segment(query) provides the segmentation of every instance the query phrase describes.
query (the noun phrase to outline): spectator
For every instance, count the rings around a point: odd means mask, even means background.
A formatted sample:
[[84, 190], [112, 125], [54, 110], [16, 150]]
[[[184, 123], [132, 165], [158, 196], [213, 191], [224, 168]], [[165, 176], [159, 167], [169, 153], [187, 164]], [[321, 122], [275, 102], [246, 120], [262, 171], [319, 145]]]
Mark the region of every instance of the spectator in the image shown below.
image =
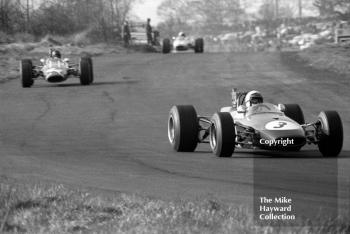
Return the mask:
[[130, 43], [131, 37], [130, 29], [128, 21], [125, 21], [123, 27], [123, 34], [124, 46], [127, 47], [128, 47]]
[[149, 17], [147, 20], [146, 29], [147, 39], [148, 45], [152, 45], [153, 43], [152, 32], [152, 28], [151, 23], [150, 25], [151, 20]]
[[159, 31], [155, 30], [154, 32], [153, 30], [153, 45], [157, 46], [161, 46], [160, 45], [159, 39], [160, 35]]

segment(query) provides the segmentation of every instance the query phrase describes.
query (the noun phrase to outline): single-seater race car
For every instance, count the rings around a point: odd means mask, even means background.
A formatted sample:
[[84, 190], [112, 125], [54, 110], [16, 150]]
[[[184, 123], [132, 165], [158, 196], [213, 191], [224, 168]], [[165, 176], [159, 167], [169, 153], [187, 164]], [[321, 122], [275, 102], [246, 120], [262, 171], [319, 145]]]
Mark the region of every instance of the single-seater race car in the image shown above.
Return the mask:
[[82, 57], [78, 64], [71, 64], [68, 58], [62, 59], [59, 50], [50, 50], [50, 57], [40, 59], [41, 65], [33, 65], [32, 60], [28, 59], [23, 59], [20, 64], [21, 76], [22, 87], [27, 88], [31, 87], [36, 79], [43, 79], [50, 83], [58, 83], [66, 81], [69, 78], [79, 78], [82, 85], [90, 85], [94, 81], [93, 72], [93, 65], [91, 57]]
[[177, 37], [174, 37], [172, 41], [168, 38], [163, 39], [162, 52], [165, 53], [170, 53], [172, 50], [177, 51], [186, 51], [191, 50], [193, 49], [195, 53], [203, 53], [204, 51], [204, 42], [203, 38], [200, 38], [194, 39], [185, 35], [185, 33], [181, 32], [180, 32]]
[[232, 92], [232, 106], [221, 108], [219, 112], [215, 113], [212, 117], [198, 116], [194, 107], [190, 105], [174, 106], [171, 108], [168, 120], [168, 137], [171, 144], [174, 149], [179, 152], [193, 152], [199, 143], [209, 143], [213, 153], [220, 157], [231, 157], [236, 148], [273, 150], [276, 151], [299, 151], [305, 144], [313, 144], [317, 145], [322, 155], [326, 157], [335, 157], [339, 155], [342, 149], [343, 141], [343, 128], [341, 119], [339, 115], [336, 111], [321, 111], [316, 120], [306, 124], [302, 110], [298, 104], [280, 104], [276, 105], [264, 102], [262, 96], [259, 91], [242, 92], [238, 92], [234, 89]]

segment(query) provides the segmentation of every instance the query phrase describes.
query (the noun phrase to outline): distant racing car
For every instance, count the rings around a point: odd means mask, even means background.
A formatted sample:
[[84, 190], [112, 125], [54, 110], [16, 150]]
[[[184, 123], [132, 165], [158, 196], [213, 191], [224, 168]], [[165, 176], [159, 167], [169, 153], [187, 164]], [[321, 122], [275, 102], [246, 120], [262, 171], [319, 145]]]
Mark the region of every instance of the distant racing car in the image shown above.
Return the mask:
[[237, 90], [232, 90], [232, 97], [233, 105], [229, 107], [224, 107], [218, 112], [211, 117], [198, 116], [194, 107], [190, 105], [180, 106], [174, 106], [171, 108], [168, 120], [168, 137], [171, 144], [174, 149], [179, 152], [193, 152], [196, 148], [198, 143], [209, 143], [213, 153], [220, 157], [231, 157], [236, 148], [273, 150], [282, 151], [299, 151], [305, 144], [313, 144], [318, 145], [319, 150], [324, 157], [335, 157], [339, 155], [341, 151], [343, 143], [343, 128], [341, 119], [339, 115], [336, 111], [322, 111], [314, 122], [309, 123], [305, 123], [304, 116], [302, 110], [298, 104], [278, 104], [277, 106], [270, 103], [265, 103], [260, 93], [256, 91], [246, 92], [237, 92]]
[[164, 53], [170, 53], [172, 50], [177, 51], [184, 51], [191, 50], [193, 49], [195, 53], [203, 53], [204, 51], [204, 42], [203, 38], [200, 38], [194, 39], [191, 37], [186, 36], [184, 32], [180, 32], [177, 37], [173, 38], [173, 41], [168, 38], [167, 38], [163, 40], [162, 51]]
[[20, 64], [21, 76], [22, 87], [27, 88], [31, 87], [36, 79], [43, 79], [50, 83], [58, 83], [66, 81], [69, 78], [79, 78], [82, 85], [90, 85], [94, 81], [93, 72], [93, 65], [91, 57], [82, 57], [78, 64], [74, 64], [70, 63], [69, 58], [61, 59], [61, 53], [57, 50], [51, 50], [49, 58], [44, 58], [40, 60], [41, 65], [33, 65], [32, 60], [28, 59], [23, 59]]

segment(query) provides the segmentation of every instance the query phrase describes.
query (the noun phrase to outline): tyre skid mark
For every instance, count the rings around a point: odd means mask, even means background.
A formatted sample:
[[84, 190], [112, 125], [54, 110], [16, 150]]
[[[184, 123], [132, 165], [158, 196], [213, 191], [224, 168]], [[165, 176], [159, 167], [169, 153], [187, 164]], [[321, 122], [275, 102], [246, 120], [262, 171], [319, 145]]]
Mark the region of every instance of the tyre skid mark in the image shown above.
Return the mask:
[[42, 100], [45, 104], [45, 109], [42, 114], [39, 115], [35, 120], [35, 122], [37, 122], [44, 118], [51, 110], [51, 106], [50, 102], [45, 98], [46, 97], [40, 96], [40, 100]]
[[[43, 112], [35, 118], [33, 122], [30, 127], [30, 131], [28, 132], [33, 132], [36, 127], [36, 126], [40, 120], [41, 121], [51, 110], [51, 105], [47, 98], [43, 96], [39, 96], [39, 99], [45, 104], [45, 108]], [[22, 141], [19, 146], [21, 147], [19, 148], [23, 148], [27, 146], [27, 141], [25, 136]]]
[[[111, 95], [109, 92], [105, 91], [103, 91], [103, 97], [105, 97], [108, 101], [109, 102], [112, 104], [115, 104], [116, 101], [115, 100]], [[112, 109], [110, 113], [110, 118], [112, 122], [115, 122], [116, 116], [117, 115], [117, 111], [116, 109]]]

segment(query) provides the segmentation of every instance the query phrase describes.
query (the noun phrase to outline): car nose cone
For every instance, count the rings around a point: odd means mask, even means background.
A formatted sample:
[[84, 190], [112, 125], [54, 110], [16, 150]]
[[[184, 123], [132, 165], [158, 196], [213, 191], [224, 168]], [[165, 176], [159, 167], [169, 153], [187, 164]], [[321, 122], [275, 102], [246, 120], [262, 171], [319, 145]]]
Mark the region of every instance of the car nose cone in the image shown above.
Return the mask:
[[61, 82], [65, 79], [64, 78], [60, 73], [56, 72], [52, 72], [48, 74], [46, 78], [47, 81], [51, 83], [54, 83]]

